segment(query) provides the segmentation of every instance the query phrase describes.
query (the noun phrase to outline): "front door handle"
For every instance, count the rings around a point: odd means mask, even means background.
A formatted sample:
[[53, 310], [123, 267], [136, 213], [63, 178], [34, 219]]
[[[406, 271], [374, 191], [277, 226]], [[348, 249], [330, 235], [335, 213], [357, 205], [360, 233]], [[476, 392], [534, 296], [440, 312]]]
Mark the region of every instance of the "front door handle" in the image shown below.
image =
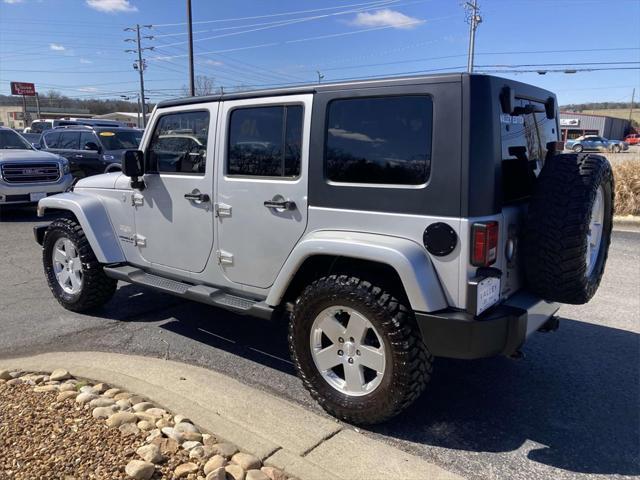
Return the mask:
[[287, 200], [279, 201], [269, 200], [264, 202], [264, 206], [269, 209], [286, 210], [296, 210], [296, 202]]
[[184, 195], [184, 198], [190, 201], [193, 201], [197, 203], [205, 203], [210, 201], [210, 199], [209, 195], [205, 193], [201, 193], [197, 191], [193, 191], [195, 192], [188, 193]]

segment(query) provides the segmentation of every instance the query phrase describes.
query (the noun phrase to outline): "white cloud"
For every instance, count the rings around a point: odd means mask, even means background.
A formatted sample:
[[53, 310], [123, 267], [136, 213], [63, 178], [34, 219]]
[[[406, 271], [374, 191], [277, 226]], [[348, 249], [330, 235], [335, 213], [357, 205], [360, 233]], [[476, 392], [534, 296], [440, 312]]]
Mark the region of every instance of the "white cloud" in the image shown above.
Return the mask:
[[208, 59], [203, 62], [203, 63], [207, 65], [214, 66], [220, 66], [224, 65], [224, 63], [219, 61]]
[[82, 64], [91, 64], [94, 63], [90, 60], [83, 58], [82, 58], [78, 61]]
[[98, 89], [94, 87], [82, 87], [77, 89], [80, 90], [78, 91], [90, 93], [94, 93], [98, 91]]
[[9, 4], [16, 4], [21, 3], [25, 0], [3, 0], [4, 3]]
[[59, 44], [51, 43], [49, 46], [50, 50], [57, 51], [64, 51], [66, 50], [64, 46]]
[[99, 11], [108, 13], [125, 12], [133, 12], [138, 11], [138, 8], [133, 5], [131, 5], [129, 0], [86, 0], [86, 3], [89, 7]]
[[364, 12], [358, 13], [355, 18], [350, 24], [361, 27], [390, 27], [400, 29], [409, 29], [413, 28], [424, 21], [417, 18], [408, 16], [400, 12], [389, 9], [382, 9], [372, 13]]

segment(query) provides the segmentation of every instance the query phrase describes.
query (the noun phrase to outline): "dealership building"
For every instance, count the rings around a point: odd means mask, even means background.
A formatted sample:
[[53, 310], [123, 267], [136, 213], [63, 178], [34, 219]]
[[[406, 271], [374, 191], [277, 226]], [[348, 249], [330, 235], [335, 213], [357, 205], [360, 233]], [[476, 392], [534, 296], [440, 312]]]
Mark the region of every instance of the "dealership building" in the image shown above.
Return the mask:
[[631, 130], [629, 120], [600, 115], [571, 112], [560, 112], [560, 124], [562, 139], [564, 141], [577, 138], [583, 135], [596, 135], [610, 139], [621, 140]]

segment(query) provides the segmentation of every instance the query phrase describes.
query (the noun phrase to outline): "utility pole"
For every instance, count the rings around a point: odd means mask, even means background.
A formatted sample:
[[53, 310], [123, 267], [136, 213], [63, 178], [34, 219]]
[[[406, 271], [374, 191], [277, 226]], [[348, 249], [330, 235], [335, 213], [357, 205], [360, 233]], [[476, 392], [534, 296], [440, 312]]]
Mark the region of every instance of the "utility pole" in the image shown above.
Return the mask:
[[195, 81], [194, 66], [193, 43], [192, 13], [191, 0], [187, 0], [187, 8], [188, 30], [188, 37], [189, 59], [189, 86], [190, 96], [195, 96]]
[[629, 119], [630, 125], [632, 121], [632, 116], [634, 107], [635, 93], [635, 88], [633, 88], [631, 102], [630, 108]]
[[41, 110], [39, 98], [39, 95], [36, 91], [35, 95], [36, 107], [37, 113], [37, 117], [38, 119], [42, 118], [41, 114]]
[[144, 71], [146, 68], [146, 62], [143, 58], [143, 51], [148, 50], [154, 50], [154, 47], [142, 47], [142, 39], [153, 40], [154, 36], [141, 36], [141, 28], [152, 28], [152, 25], [142, 25], [136, 24], [136, 26], [124, 29], [125, 31], [136, 32], [136, 39], [128, 38], [124, 40], [127, 42], [133, 42], [137, 44], [137, 48], [126, 50], [129, 53], [138, 53], [138, 58], [137, 62], [134, 62], [133, 68], [138, 71], [140, 79], [140, 94], [139, 96], [141, 108], [142, 127], [146, 127], [146, 108], [144, 88]]
[[479, 12], [480, 10], [477, 4], [477, 0], [473, 0], [473, 2], [466, 2], [464, 6], [467, 13], [467, 21], [470, 25], [469, 36], [468, 59], [468, 65], [467, 69], [468, 73], [473, 73], [474, 65], [475, 36], [478, 25], [482, 22], [482, 18]]
[[318, 80], [318, 84], [322, 84], [321, 83], [324, 78], [324, 74], [323, 74], [319, 71], [315, 71], [317, 72]]

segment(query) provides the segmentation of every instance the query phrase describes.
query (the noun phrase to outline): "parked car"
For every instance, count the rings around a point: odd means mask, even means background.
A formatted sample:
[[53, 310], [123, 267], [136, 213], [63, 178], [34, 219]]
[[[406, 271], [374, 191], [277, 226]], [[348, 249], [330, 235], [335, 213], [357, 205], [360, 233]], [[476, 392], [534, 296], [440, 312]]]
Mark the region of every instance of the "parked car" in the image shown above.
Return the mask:
[[46, 131], [42, 137], [41, 146], [43, 150], [58, 154], [68, 159], [70, 164], [72, 174], [78, 178], [120, 170], [123, 153], [127, 150], [138, 148], [142, 137], [142, 132], [137, 129], [128, 128], [94, 127], [76, 125], [74, 126], [61, 127]]
[[95, 127], [109, 127], [114, 128], [127, 127], [121, 122], [112, 120], [76, 118], [65, 118], [61, 119], [39, 119], [33, 121], [30, 128], [32, 133], [42, 133], [47, 130], [60, 127], [83, 125]]
[[565, 148], [575, 152], [590, 151], [598, 151], [605, 152], [607, 151], [617, 153], [628, 150], [628, 145], [624, 141], [616, 140], [611, 140], [595, 135], [584, 135], [586, 136], [581, 136], [573, 140], [567, 140], [565, 143]]
[[636, 145], [640, 143], [640, 134], [630, 134], [625, 137], [624, 142], [628, 144], [629, 145]]
[[125, 152], [122, 173], [81, 179], [71, 192], [40, 200], [39, 215], [52, 208], [70, 211], [68, 217], [34, 229], [36, 241], [43, 246], [44, 273], [55, 299], [71, 312], [95, 309], [111, 299], [120, 280], [266, 320], [282, 314], [289, 322], [289, 349], [297, 372], [312, 396], [331, 414], [357, 424], [381, 422], [399, 413], [421, 395], [432, 373], [434, 356], [473, 360], [497, 355], [518, 356], [524, 341], [538, 330], [556, 330], [559, 303], [584, 304], [595, 294], [604, 271], [612, 228], [613, 188], [611, 166], [603, 155], [560, 153], [557, 99], [551, 92], [511, 80], [484, 75], [450, 74], [341, 83], [187, 98], [158, 104], [139, 150]]
[[11, 129], [4, 127], [0, 127], [0, 210], [7, 205], [13, 205], [35, 203], [44, 197], [66, 191], [73, 181], [67, 160], [57, 155], [36, 150], [32, 145], [19, 134]]

